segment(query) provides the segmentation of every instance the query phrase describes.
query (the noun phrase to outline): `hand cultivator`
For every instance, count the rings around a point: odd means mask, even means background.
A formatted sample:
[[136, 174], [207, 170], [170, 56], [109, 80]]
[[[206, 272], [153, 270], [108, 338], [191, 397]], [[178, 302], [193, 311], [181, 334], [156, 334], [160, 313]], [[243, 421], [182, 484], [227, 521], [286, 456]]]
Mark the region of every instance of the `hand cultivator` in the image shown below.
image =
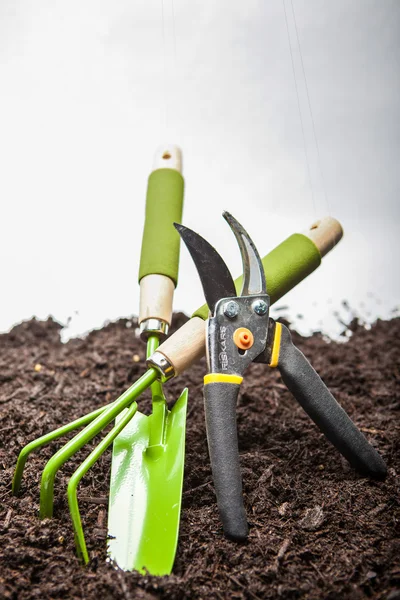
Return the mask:
[[[147, 571], [155, 575], [169, 574], [172, 569], [178, 537], [183, 478], [187, 390], [183, 392], [170, 411], [161, 386], [169, 379], [182, 372], [205, 354], [207, 340], [211, 373], [206, 381], [205, 396], [208, 437], [217, 496], [226, 533], [237, 540], [246, 536], [247, 528], [241, 497], [241, 485], [236, 438], [235, 405], [243, 370], [251, 361], [257, 359], [279, 368], [286, 384], [324, 433], [354, 465], [365, 472], [378, 474], [384, 470], [382, 461], [338, 405], [302, 354], [291, 345], [289, 331], [268, 318], [268, 308], [319, 266], [321, 259], [342, 238], [341, 226], [330, 217], [313, 225], [305, 234], [293, 234], [261, 260], [249, 237], [232, 217], [227, 218], [239, 242], [244, 262], [244, 277], [233, 281], [221, 258], [204, 240], [186, 228], [178, 228], [197, 265], [212, 315], [206, 330], [205, 323], [209, 315], [208, 305], [201, 307], [184, 326], [164, 341], [171, 320], [173, 291], [176, 284], [180, 239], [172, 224], [181, 220], [183, 189], [179, 149], [169, 146], [157, 154], [155, 169], [149, 177], [139, 278], [141, 293], [139, 324], [142, 338], [147, 342], [148, 370], [116, 400], [28, 444], [19, 455], [13, 482], [13, 493], [19, 493], [25, 461], [31, 452], [79, 428], [85, 427], [51, 457], [43, 470], [40, 492], [40, 514], [41, 518], [53, 516], [54, 478], [63, 464], [114, 420], [115, 424], [74, 473], [69, 482], [67, 493], [78, 553], [86, 564], [89, 560], [79, 510], [77, 495], [79, 481], [114, 441], [109, 503], [109, 555], [124, 570]], [[152, 394], [152, 412], [149, 416], [139, 413], [136, 399], [149, 387]], [[269, 297], [265, 292], [264, 269], [268, 276]], [[223, 419], [220, 411], [223, 405], [226, 411]], [[243, 284], [242, 296], [236, 295]]]

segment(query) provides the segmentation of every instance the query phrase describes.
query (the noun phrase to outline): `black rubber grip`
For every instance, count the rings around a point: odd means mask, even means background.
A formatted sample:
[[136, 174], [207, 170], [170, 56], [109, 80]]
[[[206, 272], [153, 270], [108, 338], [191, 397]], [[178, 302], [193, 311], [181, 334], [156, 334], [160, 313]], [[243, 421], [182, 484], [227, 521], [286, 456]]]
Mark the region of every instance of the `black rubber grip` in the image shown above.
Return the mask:
[[302, 407], [328, 439], [360, 474], [382, 479], [386, 474], [386, 466], [380, 455], [369, 443], [347, 414], [334, 398], [319, 376], [299, 349], [293, 345], [290, 332], [283, 324], [282, 327], [278, 368], [285, 384]]
[[214, 483], [220, 516], [223, 526], [225, 536], [235, 541], [246, 541], [248, 534], [248, 526], [243, 502], [242, 485], [238, 447], [236, 413], [236, 406], [240, 385], [222, 382], [207, 383], [204, 388], [205, 413], [206, 421], [208, 445]]

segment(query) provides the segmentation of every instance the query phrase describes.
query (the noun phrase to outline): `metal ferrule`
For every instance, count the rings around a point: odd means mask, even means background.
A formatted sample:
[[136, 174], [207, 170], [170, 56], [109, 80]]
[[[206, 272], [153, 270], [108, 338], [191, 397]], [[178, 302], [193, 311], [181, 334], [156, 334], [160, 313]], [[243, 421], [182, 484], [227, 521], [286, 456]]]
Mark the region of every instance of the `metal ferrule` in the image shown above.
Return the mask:
[[140, 324], [140, 336], [142, 340], [146, 341], [150, 335], [158, 335], [162, 340], [167, 336], [169, 328], [169, 324], [162, 320], [154, 318], [148, 318], [150, 319], [143, 320]]
[[148, 358], [146, 362], [147, 366], [153, 368], [158, 372], [160, 376], [159, 379], [163, 384], [171, 378], [175, 376], [175, 371], [174, 367], [170, 361], [160, 352], [157, 351]]

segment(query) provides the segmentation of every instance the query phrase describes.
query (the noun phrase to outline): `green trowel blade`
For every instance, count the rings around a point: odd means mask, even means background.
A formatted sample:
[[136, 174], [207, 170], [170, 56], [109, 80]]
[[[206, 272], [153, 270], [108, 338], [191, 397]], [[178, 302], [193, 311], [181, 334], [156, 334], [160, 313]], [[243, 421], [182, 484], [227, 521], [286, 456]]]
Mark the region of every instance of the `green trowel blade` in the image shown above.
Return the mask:
[[164, 444], [149, 449], [149, 436], [153, 415], [148, 416], [138, 413], [114, 441], [110, 489], [108, 524], [109, 541], [108, 550], [110, 558], [123, 570], [136, 570], [143, 573], [148, 572], [153, 575], [166, 575], [171, 573], [175, 556], [178, 538], [182, 493], [184, 465], [186, 418], [188, 392], [186, 388], [172, 409], [167, 414]]

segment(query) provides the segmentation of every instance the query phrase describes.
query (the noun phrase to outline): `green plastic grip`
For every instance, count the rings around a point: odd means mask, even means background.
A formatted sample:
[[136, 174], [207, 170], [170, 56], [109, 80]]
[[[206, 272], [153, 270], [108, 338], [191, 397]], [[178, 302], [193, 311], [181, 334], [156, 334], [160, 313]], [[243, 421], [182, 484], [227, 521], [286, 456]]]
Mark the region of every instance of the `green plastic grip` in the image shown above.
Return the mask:
[[[321, 262], [321, 255], [316, 245], [306, 235], [300, 234], [293, 234], [264, 257], [262, 261], [264, 267], [267, 285], [267, 290], [272, 304], [293, 288], [317, 268]], [[192, 316], [197, 316], [205, 320], [208, 318], [209, 310], [207, 304], [205, 304], [195, 311]], [[238, 295], [241, 290], [243, 277], [241, 276], [235, 280], [235, 284]]]
[[180, 236], [173, 226], [174, 222], [181, 222], [183, 206], [184, 182], [182, 175], [174, 169], [157, 169], [149, 175], [146, 200], [145, 222], [142, 242], [139, 272], [139, 282], [144, 276], [152, 274], [160, 274], [169, 277], [177, 286], [179, 260]]

